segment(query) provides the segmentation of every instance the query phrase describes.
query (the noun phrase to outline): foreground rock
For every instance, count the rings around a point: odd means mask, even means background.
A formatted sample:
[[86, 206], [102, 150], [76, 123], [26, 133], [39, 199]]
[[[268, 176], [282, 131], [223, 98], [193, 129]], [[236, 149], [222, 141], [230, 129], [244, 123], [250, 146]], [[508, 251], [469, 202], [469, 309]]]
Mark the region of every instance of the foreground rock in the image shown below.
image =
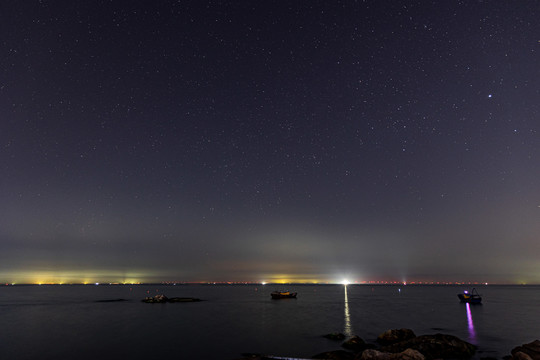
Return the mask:
[[360, 358], [362, 360], [426, 360], [423, 354], [416, 350], [410, 349], [406, 349], [405, 351], [398, 353], [393, 353], [383, 352], [372, 349], [366, 349], [362, 354]]
[[512, 357], [515, 360], [540, 360], [540, 340], [535, 340], [533, 342], [519, 346], [515, 348], [511, 351]]
[[196, 302], [201, 301], [200, 299], [196, 298], [189, 298], [177, 297], [169, 298], [164, 295], [157, 295], [153, 297], [147, 297], [140, 301], [147, 303], [165, 303], [169, 302], [173, 303], [180, 302]]
[[369, 346], [364, 340], [357, 336], [353, 336], [343, 343], [342, 346], [343, 347], [350, 350], [358, 353], [368, 348]]
[[381, 351], [392, 353], [399, 353], [409, 349], [417, 350], [424, 355], [426, 360], [439, 359], [464, 359], [472, 357], [476, 351], [476, 347], [475, 346], [452, 335], [440, 334], [436, 334], [434, 335], [425, 335], [390, 345], [381, 348]]
[[378, 336], [377, 342], [382, 345], [389, 345], [408, 340], [412, 339], [416, 337], [415, 333], [410, 329], [403, 328], [401, 329], [394, 329], [388, 330]]
[[337, 360], [354, 360], [355, 358], [355, 354], [344, 350], [338, 350], [334, 351], [331, 351], [325, 352], [312, 356], [313, 359]]
[[[378, 343], [390, 344], [376, 350], [376, 345], [367, 343], [358, 336], [353, 336], [341, 345], [349, 351], [342, 350], [328, 351], [312, 356], [313, 359], [341, 360], [409, 360], [470, 359], [477, 351], [475, 346], [452, 335], [442, 334], [415, 336], [413, 331], [408, 329], [393, 329], [383, 333], [377, 338]], [[513, 358], [508, 360], [540, 360], [540, 340], [515, 348], [512, 352]], [[255, 354], [244, 354], [242, 360], [253, 359], [267, 360], [272, 359], [289, 359], [284, 357], [266, 356]], [[340, 339], [342, 334], [334, 333], [323, 336], [330, 339]]]

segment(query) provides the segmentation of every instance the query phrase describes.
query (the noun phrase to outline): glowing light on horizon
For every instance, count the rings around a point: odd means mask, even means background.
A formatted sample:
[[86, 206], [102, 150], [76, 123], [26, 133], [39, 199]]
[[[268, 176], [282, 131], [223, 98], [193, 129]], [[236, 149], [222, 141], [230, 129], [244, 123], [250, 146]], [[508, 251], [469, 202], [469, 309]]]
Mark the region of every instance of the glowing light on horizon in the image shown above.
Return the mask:
[[[179, 281], [151, 270], [147, 271], [142, 269], [129, 271], [122, 271], [106, 269], [86, 269], [38, 270], [34, 271], [28, 270], [13, 270], [0, 274], [0, 284], [41, 284], [45, 285], [78, 284], [94, 284], [98, 282], [102, 284], [126, 284], [163, 283], [172, 284], [174, 280], [179, 283], [212, 283], [217, 281], [210, 279], [191, 279]], [[440, 285], [465, 284], [488, 285], [485, 281], [474, 282], [440, 281], [408, 279], [401, 278], [401, 280], [394, 279], [388, 280], [382, 279], [359, 279], [354, 274], [344, 273], [328, 276], [324, 274], [296, 273], [265, 273], [260, 275], [259, 279], [233, 279], [226, 281], [220, 279], [217, 283], [287, 284], [333, 284], [345, 286], [355, 284], [359, 285], [366, 284], [395, 285]], [[524, 281], [510, 283], [525, 285]], [[265, 281], [259, 280], [264, 277]]]
[[71, 284], [94, 284], [97, 282], [104, 284], [138, 284], [145, 281], [153, 282], [156, 276], [153, 272], [139, 271], [121, 272], [103, 269], [87, 270], [71, 270], [67, 269], [65, 270], [20, 271], [15, 270], [3, 275], [1, 281], [5, 283], [30, 284], [52, 284], [56, 285]]
[[299, 283], [312, 284], [316, 284], [321, 282], [319, 278], [311, 277], [307, 274], [267, 274], [267, 282], [279, 284]]

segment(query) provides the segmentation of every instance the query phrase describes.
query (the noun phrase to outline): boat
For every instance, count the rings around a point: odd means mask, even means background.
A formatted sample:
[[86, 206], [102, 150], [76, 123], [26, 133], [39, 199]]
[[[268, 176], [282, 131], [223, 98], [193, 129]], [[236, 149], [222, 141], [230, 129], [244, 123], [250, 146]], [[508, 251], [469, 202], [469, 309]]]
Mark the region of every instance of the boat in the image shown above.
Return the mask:
[[272, 300], [273, 299], [294, 298], [296, 298], [297, 294], [296, 292], [282, 291], [275, 291], [271, 293]]
[[476, 288], [473, 288], [471, 292], [470, 292], [466, 290], [462, 293], [458, 295], [458, 299], [459, 298], [461, 302], [466, 303], [478, 304], [481, 303], [482, 299], [481, 295], [477, 292]]

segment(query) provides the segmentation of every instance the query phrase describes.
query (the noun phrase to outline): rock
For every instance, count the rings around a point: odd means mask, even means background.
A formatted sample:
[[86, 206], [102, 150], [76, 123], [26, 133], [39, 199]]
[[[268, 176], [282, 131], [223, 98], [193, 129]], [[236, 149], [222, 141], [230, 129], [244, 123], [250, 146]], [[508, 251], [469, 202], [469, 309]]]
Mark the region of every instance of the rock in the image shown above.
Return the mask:
[[475, 346], [456, 337], [451, 335], [441, 334], [436, 334], [434, 335], [425, 335], [390, 345], [382, 347], [381, 351], [386, 352], [397, 353], [402, 352], [409, 348], [416, 350], [423, 354], [427, 360], [443, 358], [441, 359], [471, 358], [477, 350]]
[[337, 360], [354, 360], [355, 356], [353, 353], [343, 350], [337, 350], [335, 351], [331, 351], [325, 352], [312, 356], [313, 359], [318, 359]]
[[169, 302], [173, 303], [180, 302], [196, 302], [201, 301], [201, 299], [195, 298], [189, 298], [179, 297], [167, 298], [166, 296], [162, 295], [157, 295], [153, 297], [146, 297], [146, 298], [142, 300], [142, 302], [149, 303], [164, 303]]
[[368, 346], [365, 342], [364, 340], [357, 336], [353, 336], [343, 343], [342, 346], [343, 347], [353, 351], [358, 352], [365, 350]]
[[516, 347], [511, 352], [513, 359], [525, 360], [524, 354], [533, 360], [540, 360], [540, 340], [535, 340], [533, 342]]
[[360, 360], [425, 360], [425, 357], [419, 351], [411, 349], [407, 349], [402, 352], [398, 353], [394, 353], [382, 352], [372, 349], [367, 349], [361, 354]]
[[410, 329], [401, 328], [403, 329], [394, 329], [388, 330], [378, 336], [377, 341], [379, 343], [382, 345], [388, 345], [411, 339], [416, 337], [415, 333]]
[[162, 295], [156, 295], [153, 297], [146, 297], [145, 299], [141, 300], [146, 303], [164, 303], [168, 301], [168, 299], [166, 296]]
[[345, 339], [345, 335], [341, 333], [332, 333], [324, 335], [323, 336], [323, 337], [331, 340], [343, 340]]
[[176, 297], [172, 297], [174, 298], [170, 298], [169, 297], [168, 302], [176, 303], [174, 302], [197, 302], [201, 301], [201, 299], [195, 298], [190, 298]]
[[527, 354], [523, 352], [519, 351], [515, 352], [511, 358], [511, 359], [516, 360], [532, 360], [532, 358]]

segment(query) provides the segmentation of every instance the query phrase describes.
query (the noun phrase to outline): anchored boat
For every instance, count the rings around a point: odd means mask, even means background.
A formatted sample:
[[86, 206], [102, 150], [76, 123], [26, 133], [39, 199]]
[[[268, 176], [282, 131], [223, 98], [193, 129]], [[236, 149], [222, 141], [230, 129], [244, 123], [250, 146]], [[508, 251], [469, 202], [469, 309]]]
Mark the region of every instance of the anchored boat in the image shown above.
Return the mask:
[[471, 292], [469, 293], [466, 289], [463, 293], [459, 294], [458, 295], [458, 299], [459, 298], [461, 302], [468, 303], [478, 304], [481, 303], [482, 299], [481, 295], [477, 292], [476, 288], [473, 288]]
[[275, 291], [271, 293], [272, 300], [273, 299], [294, 298], [296, 298], [297, 294], [296, 292], [282, 291]]

